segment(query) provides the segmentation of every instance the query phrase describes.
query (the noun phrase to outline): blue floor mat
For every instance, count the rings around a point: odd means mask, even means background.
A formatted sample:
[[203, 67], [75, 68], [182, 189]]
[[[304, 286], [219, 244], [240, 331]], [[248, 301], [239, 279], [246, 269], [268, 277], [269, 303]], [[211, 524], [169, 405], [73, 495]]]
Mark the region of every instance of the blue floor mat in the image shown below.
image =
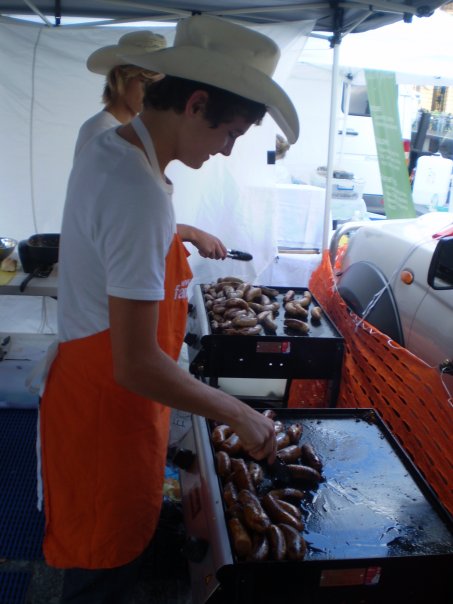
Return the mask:
[[0, 409], [0, 557], [19, 560], [34, 560], [42, 558], [42, 542], [44, 531], [44, 514], [36, 509], [36, 433], [37, 409]]
[[32, 576], [28, 573], [14, 572], [0, 572], [0, 604], [22, 604], [25, 602], [25, 598], [29, 584]]

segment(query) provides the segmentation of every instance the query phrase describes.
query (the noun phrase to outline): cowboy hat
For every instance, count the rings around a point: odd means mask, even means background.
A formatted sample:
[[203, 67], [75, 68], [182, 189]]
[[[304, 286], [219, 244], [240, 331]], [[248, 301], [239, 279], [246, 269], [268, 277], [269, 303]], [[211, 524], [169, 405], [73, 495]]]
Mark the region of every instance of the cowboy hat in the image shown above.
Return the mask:
[[299, 124], [296, 110], [286, 93], [272, 78], [280, 56], [280, 50], [273, 40], [248, 28], [230, 22], [221, 18], [204, 15], [196, 15], [179, 21], [173, 46], [153, 53], [132, 54], [121, 50], [122, 58], [129, 63], [164, 74], [200, 82], [224, 89], [251, 100], [264, 104], [270, 114], [286, 136], [290, 144], [296, 142], [299, 134]]
[[138, 31], [125, 34], [121, 37], [116, 45], [111, 45], [100, 48], [92, 53], [87, 60], [87, 66], [90, 71], [103, 75], [107, 75], [110, 70], [116, 66], [128, 64], [136, 64], [132, 61], [125, 61], [122, 56], [124, 53], [132, 55], [136, 54], [143, 56], [166, 47], [166, 41], [164, 36], [148, 31]]

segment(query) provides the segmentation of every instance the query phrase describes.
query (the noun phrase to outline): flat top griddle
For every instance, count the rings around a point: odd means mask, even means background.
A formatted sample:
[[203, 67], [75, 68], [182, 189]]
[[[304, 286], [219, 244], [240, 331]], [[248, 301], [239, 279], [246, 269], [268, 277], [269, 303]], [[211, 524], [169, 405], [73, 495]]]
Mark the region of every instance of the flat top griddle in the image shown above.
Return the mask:
[[308, 500], [302, 504], [305, 515], [305, 529], [303, 535], [308, 545], [308, 550], [304, 560], [347, 560], [367, 558], [388, 558], [404, 556], [424, 556], [449, 555], [453, 558], [453, 524], [451, 518], [374, 410], [366, 409], [330, 409], [322, 410], [278, 409], [276, 418], [288, 424], [298, 421], [305, 428], [300, 443], [311, 442], [324, 464], [323, 474], [325, 481], [309, 491]]

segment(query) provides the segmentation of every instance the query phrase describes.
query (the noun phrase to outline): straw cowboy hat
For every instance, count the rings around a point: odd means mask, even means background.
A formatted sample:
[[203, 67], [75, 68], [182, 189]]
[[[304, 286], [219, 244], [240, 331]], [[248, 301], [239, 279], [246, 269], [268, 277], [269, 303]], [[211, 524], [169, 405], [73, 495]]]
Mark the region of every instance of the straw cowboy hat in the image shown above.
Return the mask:
[[120, 50], [125, 61], [156, 72], [209, 84], [266, 105], [269, 113], [284, 133], [290, 143], [296, 142], [299, 134], [299, 124], [296, 110], [286, 93], [272, 78], [280, 56], [280, 50], [273, 40], [248, 28], [234, 24], [221, 18], [203, 15], [196, 15], [179, 21], [177, 26], [174, 45], [169, 48], [150, 53], [134, 54]]
[[97, 74], [106, 75], [114, 67], [131, 63], [132, 64], [137, 64], [133, 61], [125, 61], [122, 54], [146, 56], [149, 53], [166, 48], [166, 41], [164, 36], [148, 31], [137, 31], [125, 34], [121, 37], [116, 45], [111, 45], [100, 48], [92, 53], [87, 60], [87, 66], [89, 70]]

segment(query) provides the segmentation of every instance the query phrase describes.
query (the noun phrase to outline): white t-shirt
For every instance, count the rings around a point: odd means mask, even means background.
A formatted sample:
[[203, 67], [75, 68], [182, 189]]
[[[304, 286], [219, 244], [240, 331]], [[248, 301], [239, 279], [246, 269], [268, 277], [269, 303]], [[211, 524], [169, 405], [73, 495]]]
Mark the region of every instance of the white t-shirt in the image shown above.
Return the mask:
[[69, 181], [62, 227], [59, 258], [58, 320], [60, 342], [87, 336], [108, 329], [108, 295], [139, 300], [162, 300], [164, 295], [165, 260], [176, 229], [172, 199], [172, 186], [163, 179], [157, 166], [152, 167], [143, 151], [121, 138], [113, 128], [93, 138], [76, 160]]
[[75, 146], [74, 161], [80, 151], [87, 142], [96, 135], [108, 129], [121, 125], [121, 122], [108, 111], [102, 110], [84, 122], [80, 128]]

